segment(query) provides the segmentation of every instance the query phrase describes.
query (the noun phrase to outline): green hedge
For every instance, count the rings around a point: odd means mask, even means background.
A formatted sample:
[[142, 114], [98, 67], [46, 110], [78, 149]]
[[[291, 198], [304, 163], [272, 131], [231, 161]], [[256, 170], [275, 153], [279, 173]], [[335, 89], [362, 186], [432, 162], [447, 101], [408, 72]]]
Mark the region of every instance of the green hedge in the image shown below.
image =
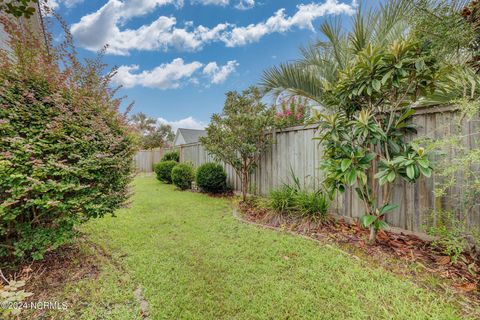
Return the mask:
[[169, 151], [171, 152], [166, 152], [161, 159], [161, 162], [168, 161], [172, 161], [179, 162], [180, 160], [180, 156], [178, 151]]
[[196, 174], [196, 182], [198, 186], [202, 191], [210, 193], [221, 193], [226, 191], [226, 180], [227, 176], [224, 169], [221, 165], [214, 163], [206, 163], [198, 167]]
[[158, 180], [168, 184], [172, 184], [172, 171], [174, 167], [178, 164], [176, 161], [170, 161], [163, 161], [156, 164], [154, 168]]
[[182, 190], [190, 189], [192, 184], [192, 182], [194, 179], [194, 171], [192, 167], [192, 166], [185, 164], [177, 164], [172, 170], [172, 171], [171, 175], [173, 184]]

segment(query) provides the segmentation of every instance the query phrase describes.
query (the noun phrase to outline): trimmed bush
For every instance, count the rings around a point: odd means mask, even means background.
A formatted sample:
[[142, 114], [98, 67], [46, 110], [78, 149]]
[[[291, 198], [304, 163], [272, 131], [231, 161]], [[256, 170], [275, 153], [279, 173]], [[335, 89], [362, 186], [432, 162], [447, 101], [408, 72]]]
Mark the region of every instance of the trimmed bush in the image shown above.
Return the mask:
[[169, 151], [171, 152], [166, 152], [161, 159], [161, 162], [168, 161], [174, 161], [178, 163], [180, 160], [179, 152], [177, 151]]
[[176, 161], [164, 161], [157, 163], [154, 168], [158, 180], [168, 184], [172, 184], [172, 171], [174, 167], [178, 164]]
[[214, 163], [206, 163], [198, 167], [196, 175], [196, 182], [198, 186], [202, 191], [210, 193], [223, 193], [226, 189], [226, 180], [227, 176], [224, 169], [221, 165]]
[[[45, 253], [71, 241], [75, 234], [74, 226], [90, 219], [112, 214], [126, 203], [130, 195], [129, 186], [134, 169], [133, 158], [136, 151], [134, 135], [124, 116], [118, 112], [120, 101], [112, 97], [109, 82], [103, 70], [97, 69], [101, 66], [100, 62], [86, 66], [75, 60], [75, 54], [67, 56], [53, 48], [47, 53], [45, 44], [29, 37], [34, 34], [21, 29], [17, 35], [13, 31], [10, 44], [16, 56], [13, 60], [8, 51], [0, 53], [0, 259], [15, 262], [24, 259], [42, 259]], [[14, 27], [6, 25], [6, 30]]]
[[173, 184], [182, 190], [190, 189], [191, 187], [192, 182], [194, 179], [194, 173], [193, 169], [190, 165], [186, 164], [177, 164], [172, 170], [171, 176]]

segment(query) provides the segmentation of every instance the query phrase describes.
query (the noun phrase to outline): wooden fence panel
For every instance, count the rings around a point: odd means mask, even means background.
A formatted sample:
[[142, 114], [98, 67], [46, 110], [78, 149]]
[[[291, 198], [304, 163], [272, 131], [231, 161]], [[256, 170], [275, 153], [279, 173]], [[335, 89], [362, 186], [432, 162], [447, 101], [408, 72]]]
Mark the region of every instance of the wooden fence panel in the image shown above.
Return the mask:
[[[317, 140], [312, 139], [316, 136], [315, 127], [294, 127], [274, 132], [273, 137], [275, 142], [270, 149], [261, 156], [259, 165], [252, 175], [251, 184], [249, 190], [260, 195], [266, 195], [273, 189], [283, 185], [293, 183], [293, 176], [297, 177], [303, 187], [313, 191], [320, 188], [323, 175], [319, 168], [322, 152]], [[462, 177], [458, 177], [459, 184], [449, 189], [447, 195], [441, 199], [436, 199], [433, 194], [435, 184], [441, 178], [434, 175], [431, 179], [422, 178], [415, 184], [409, 184], [397, 179], [392, 196], [392, 203], [399, 204], [399, 208], [386, 216], [386, 220], [390, 225], [411, 231], [422, 232], [426, 223], [429, 219], [435, 222], [432, 212], [439, 209], [452, 209], [452, 203], [449, 199], [462, 196], [466, 191], [461, 188]], [[417, 125], [418, 135], [439, 139], [451, 135], [455, 130], [455, 111], [451, 108], [426, 108], [418, 109], [413, 121]], [[347, 190], [344, 195], [339, 195], [335, 202], [333, 209], [336, 213], [346, 217], [357, 218], [364, 214], [363, 205], [353, 190]], [[181, 162], [191, 162], [195, 168], [206, 162], [214, 162], [214, 158], [198, 143], [179, 146]], [[480, 146], [480, 116], [474, 119], [462, 121], [460, 129], [464, 136], [464, 144], [467, 150]], [[136, 163], [141, 171], [149, 172], [155, 162], [158, 162], [165, 150], [141, 151], [136, 157]], [[226, 170], [229, 184], [238, 192], [241, 188], [241, 182], [235, 171], [230, 165], [222, 164]], [[479, 204], [472, 209], [472, 213], [467, 219], [468, 224], [474, 228], [480, 228], [480, 199]], [[469, 168], [480, 173], [480, 167]], [[378, 189], [377, 194], [381, 198], [382, 190]]]

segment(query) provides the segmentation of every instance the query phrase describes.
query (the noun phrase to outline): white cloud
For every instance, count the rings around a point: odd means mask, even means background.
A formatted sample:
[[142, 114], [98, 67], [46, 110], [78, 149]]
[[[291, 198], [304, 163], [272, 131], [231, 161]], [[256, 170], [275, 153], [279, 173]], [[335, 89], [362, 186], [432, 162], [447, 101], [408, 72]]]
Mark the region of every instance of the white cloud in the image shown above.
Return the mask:
[[219, 84], [225, 82], [225, 81], [231, 73], [235, 71], [236, 67], [239, 65], [234, 59], [233, 61], [229, 61], [226, 65], [219, 67], [216, 62], [211, 62], [204, 67], [203, 72], [207, 76], [211, 77], [211, 83], [214, 84]]
[[43, 3], [47, 4], [51, 9], [55, 10], [62, 5], [63, 5], [68, 8], [72, 8], [81, 3], [85, 1], [83, 0], [43, 0]]
[[[278, 10], [273, 16], [262, 22], [241, 27], [228, 23], [221, 23], [211, 28], [200, 25], [195, 28], [190, 21], [183, 28], [178, 26], [175, 17], [161, 16], [151, 23], [135, 29], [122, 28], [125, 22], [135, 17], [144, 15], [163, 5], [172, 4], [178, 6], [183, 5], [183, 0], [109, 0], [104, 6], [94, 13], [82, 17], [80, 21], [71, 27], [71, 31], [78, 44], [84, 48], [94, 51], [101, 49], [105, 44], [109, 44], [108, 53], [123, 55], [128, 55], [131, 50], [147, 50], [152, 51], [174, 49], [186, 51], [200, 50], [204, 45], [213, 42], [222, 42], [228, 47], [240, 46], [259, 41], [263, 36], [273, 33], [284, 33], [294, 28], [314, 30], [313, 22], [324, 15], [353, 14], [355, 1], [350, 4], [341, 3], [337, 0], [326, 0], [323, 4], [315, 3], [304, 5], [298, 5], [296, 13], [291, 16], [287, 16], [284, 9]], [[241, 2], [247, 4], [253, 2], [244, 0]], [[206, 0], [219, 2], [225, 0]]]
[[199, 84], [197, 76], [206, 76], [211, 84], [222, 84], [238, 65], [237, 61], [229, 61], [225, 66], [218, 66], [216, 62], [209, 63], [204, 67], [202, 73], [198, 72], [205, 64], [195, 61], [186, 64], [182, 58], [176, 58], [172, 62], [163, 64], [151, 70], [146, 70], [139, 72], [139, 65], [123, 66], [119, 67], [116, 74], [112, 80], [116, 84], [121, 85], [126, 88], [131, 88], [137, 86], [141, 86], [149, 88], [164, 89], [176, 89], [187, 83]]
[[258, 41], [265, 35], [273, 33], [284, 33], [295, 27], [302, 29], [308, 29], [314, 31], [313, 22], [317, 19], [325, 15], [354, 14], [354, 9], [352, 5], [340, 3], [336, 0], [328, 0], [322, 4], [313, 3], [306, 5], [301, 4], [297, 6], [297, 12], [292, 16], [288, 17], [285, 13], [285, 9], [280, 9], [272, 16], [264, 22], [249, 25], [245, 27], [236, 27], [222, 35], [222, 41], [229, 47], [235, 47]]
[[139, 73], [134, 73], [139, 70], [139, 65], [122, 66], [118, 68], [117, 73], [113, 79], [113, 82], [128, 88], [136, 86], [141, 86], [150, 88], [167, 89], [173, 89], [178, 88], [182, 85], [184, 80], [188, 80], [197, 70], [203, 66], [202, 63], [195, 61], [191, 63], [184, 63], [183, 59], [178, 58], [169, 63], [163, 64], [149, 71], [143, 71]]
[[169, 121], [163, 118], [158, 118], [157, 121], [161, 124], [166, 124], [171, 126], [175, 133], [178, 128], [193, 129], [204, 129], [207, 125], [206, 123], [199, 121], [194, 118], [190, 116], [190, 117], [175, 121]]
[[255, 5], [255, 0], [240, 0], [238, 4], [234, 7], [240, 10], [247, 10], [253, 8]]
[[229, 4], [229, 0], [191, 0], [191, 3], [194, 4], [211, 5], [215, 5], [226, 6]]

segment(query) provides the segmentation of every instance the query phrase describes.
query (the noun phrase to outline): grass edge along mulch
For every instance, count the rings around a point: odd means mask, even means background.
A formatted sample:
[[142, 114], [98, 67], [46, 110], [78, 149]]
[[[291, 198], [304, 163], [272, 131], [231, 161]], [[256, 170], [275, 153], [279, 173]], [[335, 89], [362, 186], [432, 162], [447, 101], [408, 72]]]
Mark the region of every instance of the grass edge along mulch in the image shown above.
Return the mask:
[[[441, 255], [428, 241], [421, 239], [415, 235], [385, 231], [380, 231], [376, 243], [372, 245], [367, 244], [368, 231], [355, 223], [347, 223], [342, 219], [336, 220], [332, 219], [322, 222], [290, 215], [276, 213], [262, 207], [258, 207], [252, 202], [242, 202], [237, 200], [232, 205], [233, 215], [237, 220], [264, 228], [299, 236], [329, 247], [362, 262], [366, 267], [373, 266], [383, 268], [399, 276], [406, 278], [425, 289], [432, 290], [450, 297], [459, 305], [465, 315], [480, 319], [480, 273], [471, 274], [465, 264], [455, 264], [446, 256]], [[480, 270], [480, 260], [475, 262], [475, 268]]]

